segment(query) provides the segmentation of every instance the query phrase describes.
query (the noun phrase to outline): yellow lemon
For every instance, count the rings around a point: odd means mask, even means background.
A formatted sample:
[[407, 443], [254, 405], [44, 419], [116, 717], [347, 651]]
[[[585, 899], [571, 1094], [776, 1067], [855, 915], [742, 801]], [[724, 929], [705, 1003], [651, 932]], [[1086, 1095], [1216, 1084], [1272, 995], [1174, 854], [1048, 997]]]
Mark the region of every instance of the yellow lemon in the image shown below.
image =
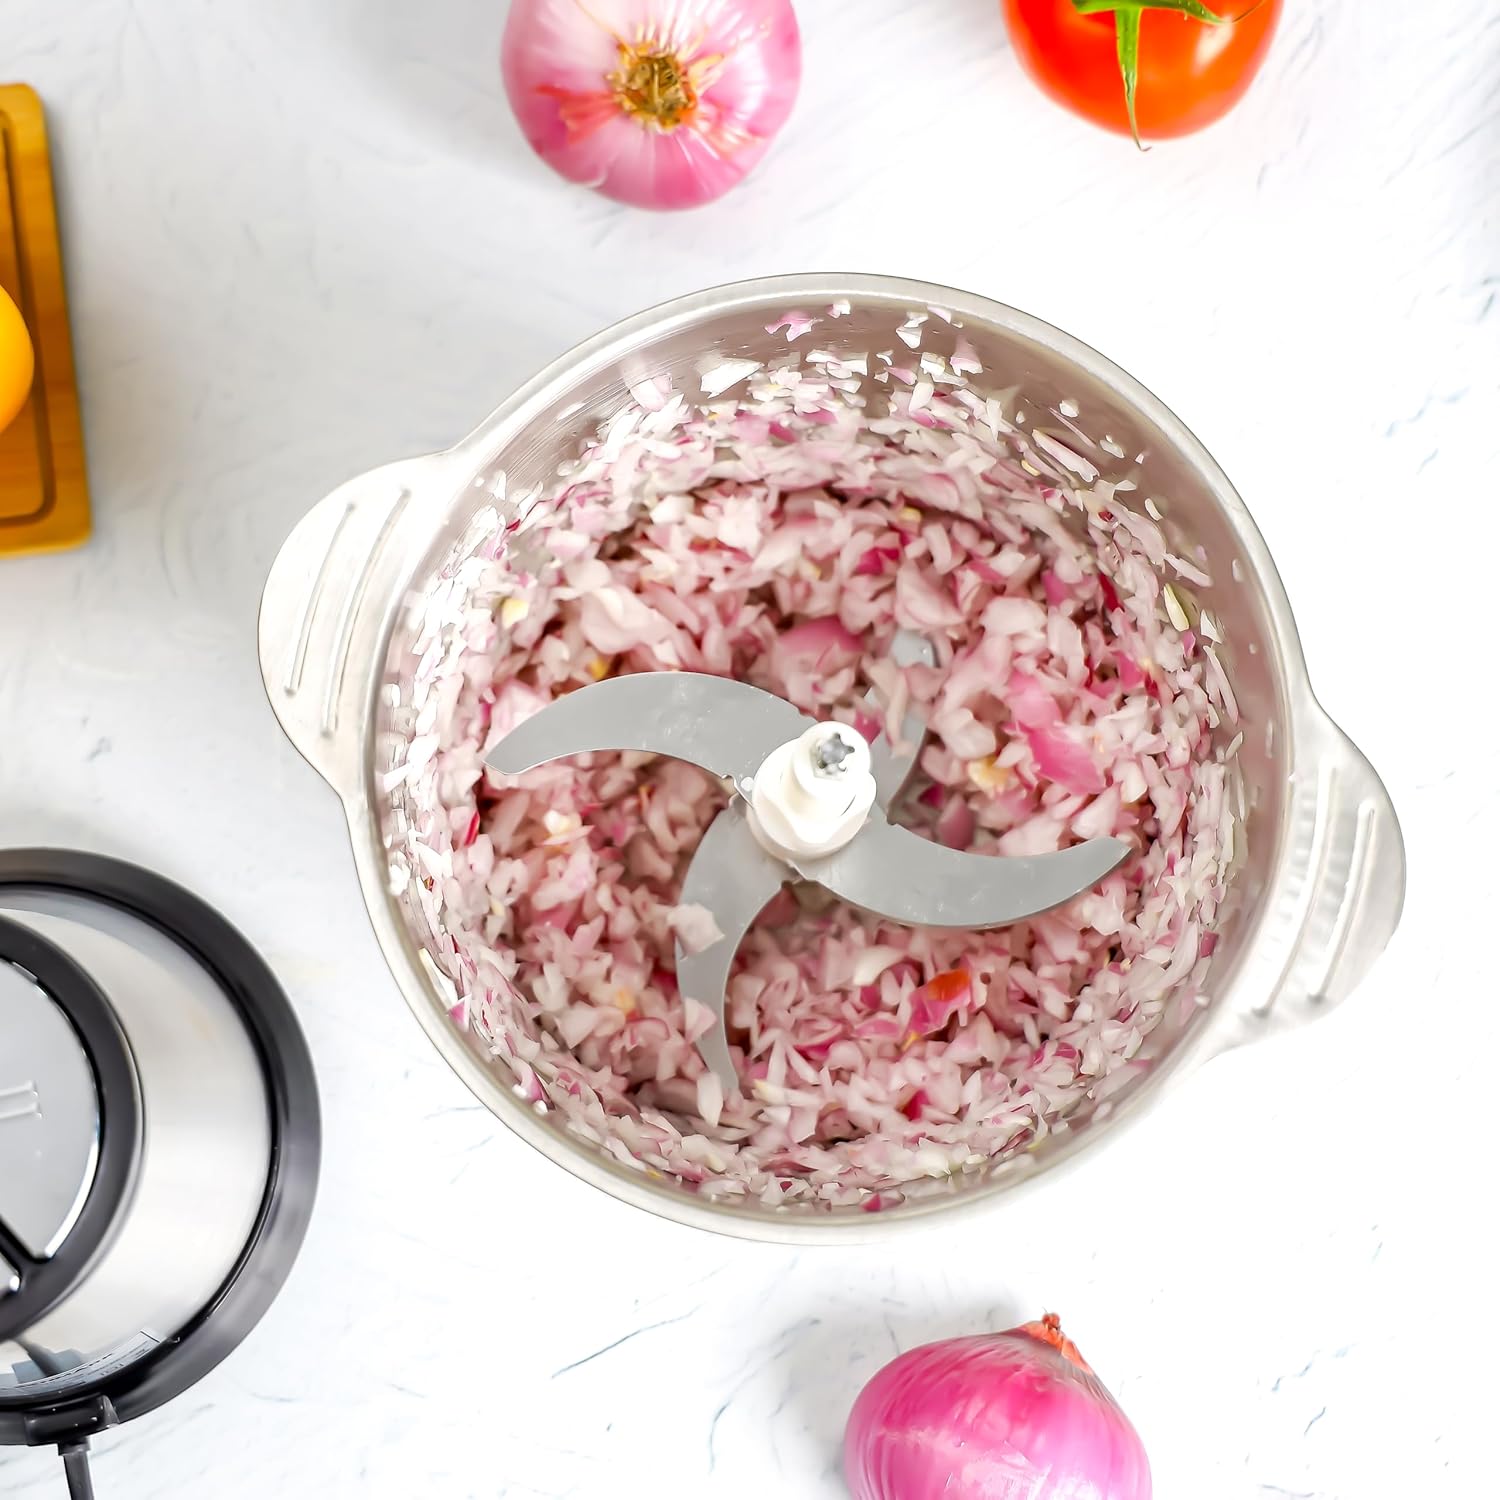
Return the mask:
[[32, 344], [20, 311], [4, 290], [0, 288], [0, 430], [8, 425], [25, 403], [32, 383], [34, 364]]

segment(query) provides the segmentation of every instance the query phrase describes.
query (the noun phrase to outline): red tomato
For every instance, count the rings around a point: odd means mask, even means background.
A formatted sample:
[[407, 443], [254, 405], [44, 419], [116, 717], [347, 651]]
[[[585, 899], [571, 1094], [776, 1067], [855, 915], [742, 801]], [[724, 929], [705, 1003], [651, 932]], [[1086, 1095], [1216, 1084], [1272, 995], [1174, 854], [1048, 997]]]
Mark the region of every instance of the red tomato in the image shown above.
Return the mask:
[[[1141, 16], [1136, 111], [1141, 137], [1161, 139], [1191, 133], [1219, 119], [1240, 99], [1262, 64], [1282, 9], [1282, 0], [1264, 0], [1235, 21], [1215, 25], [1170, 10], [1148, 10]], [[1129, 135], [1130, 129], [1116, 40], [1115, 13], [1079, 14], [1071, 0], [1001, 0], [1017, 58], [1046, 94], [1067, 108], [1098, 125]], [[1208, 0], [1209, 7], [1222, 16], [1246, 11], [1250, 0]]]

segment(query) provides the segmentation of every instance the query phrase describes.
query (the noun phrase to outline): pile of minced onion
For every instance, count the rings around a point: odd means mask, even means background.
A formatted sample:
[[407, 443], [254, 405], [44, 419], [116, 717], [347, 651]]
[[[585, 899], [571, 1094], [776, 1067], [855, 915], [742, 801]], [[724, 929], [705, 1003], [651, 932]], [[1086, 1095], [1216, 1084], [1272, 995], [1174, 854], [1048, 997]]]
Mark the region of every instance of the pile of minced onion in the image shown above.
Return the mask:
[[[780, 319], [789, 353], [772, 368], [744, 360], [704, 365], [700, 393], [647, 380], [542, 493], [506, 497], [509, 522], [489, 508], [419, 603], [411, 662], [411, 737], [382, 784], [399, 809], [391, 879], [431, 932], [426, 959], [459, 1024], [477, 1029], [524, 1098], [621, 1160], [723, 1198], [887, 1208], [918, 1187], [1032, 1147], [1086, 1103], [1101, 1104], [1145, 1064], [1136, 1055], [1173, 1006], [1178, 1020], [1201, 1001], [1233, 838], [1237, 707], [1215, 648], [1220, 634], [1191, 591], [1210, 582], [1205, 559], [1172, 553], [1155, 502], [1101, 477], [1067, 411], [1039, 414], [969, 387], [979, 365], [961, 331], [925, 313], [909, 316], [891, 350], [858, 357], [817, 348], [816, 327], [844, 307]], [[727, 1099], [694, 1048], [711, 1016], [674, 984], [674, 938], [701, 946], [715, 935], [710, 913], [678, 904], [685, 865], [726, 796], [718, 783], [686, 764], [639, 754], [578, 756], [508, 780], [484, 772], [485, 750], [554, 697], [614, 674], [663, 669], [733, 675], [875, 735], [920, 703], [930, 735], [893, 818], [952, 847], [990, 855], [1032, 855], [1108, 834], [1136, 850], [1100, 887], [1053, 912], [994, 931], [938, 932], [877, 919], [808, 888], [783, 890], [743, 943], [729, 986], [728, 1023], [743, 1090]], [[889, 653], [897, 629], [918, 631], [936, 646], [938, 666], [898, 669]]]

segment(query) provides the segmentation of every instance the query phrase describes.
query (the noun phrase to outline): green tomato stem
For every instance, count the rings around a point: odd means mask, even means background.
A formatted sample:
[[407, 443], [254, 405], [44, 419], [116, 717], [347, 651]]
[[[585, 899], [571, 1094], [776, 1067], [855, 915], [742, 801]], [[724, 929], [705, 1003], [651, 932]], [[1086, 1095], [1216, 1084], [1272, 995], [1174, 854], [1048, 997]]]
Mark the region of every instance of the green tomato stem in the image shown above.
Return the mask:
[[1124, 87], [1125, 101], [1133, 140], [1140, 150], [1145, 150], [1138, 129], [1136, 106], [1138, 78], [1140, 27], [1139, 10], [1120, 9], [1115, 12], [1115, 23], [1118, 60]]
[[1132, 13], [1137, 17], [1146, 10], [1160, 10], [1174, 12], [1214, 25], [1228, 24], [1240, 17], [1221, 16], [1199, 0], [1071, 0], [1075, 11], [1082, 15], [1114, 12], [1118, 15]]
[[1264, 0], [1257, 0], [1243, 13], [1233, 16], [1220, 15], [1198, 0], [1071, 0], [1074, 9], [1079, 15], [1113, 14], [1116, 32], [1117, 54], [1132, 137], [1140, 150], [1146, 150], [1139, 135], [1136, 105], [1139, 65], [1141, 16], [1147, 10], [1158, 10], [1176, 13], [1210, 25], [1232, 24], [1250, 14]]

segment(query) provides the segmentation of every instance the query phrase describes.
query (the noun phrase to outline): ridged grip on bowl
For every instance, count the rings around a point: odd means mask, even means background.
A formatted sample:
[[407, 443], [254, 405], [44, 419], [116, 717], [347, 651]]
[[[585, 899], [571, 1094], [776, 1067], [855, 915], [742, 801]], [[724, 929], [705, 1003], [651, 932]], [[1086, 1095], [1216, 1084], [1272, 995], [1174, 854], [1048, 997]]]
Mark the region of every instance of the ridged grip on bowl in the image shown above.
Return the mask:
[[259, 623], [259, 657], [269, 702], [291, 742], [348, 804], [362, 798], [368, 769], [362, 764], [374, 642], [381, 635], [381, 618], [393, 606], [404, 541], [423, 508], [420, 497], [444, 491], [441, 455], [387, 465], [350, 480], [316, 504], [292, 531], [275, 560], [263, 594]]
[[1347, 997], [1365, 976], [1396, 931], [1405, 895], [1405, 859], [1401, 829], [1388, 792], [1365, 757], [1309, 695], [1296, 713], [1297, 769], [1288, 806], [1283, 861], [1298, 877], [1286, 883], [1274, 908], [1261, 915], [1267, 936], [1281, 939], [1254, 946], [1241, 992], [1259, 996], [1253, 1009], [1224, 1013], [1214, 1037], [1217, 1051], [1316, 1019]]

